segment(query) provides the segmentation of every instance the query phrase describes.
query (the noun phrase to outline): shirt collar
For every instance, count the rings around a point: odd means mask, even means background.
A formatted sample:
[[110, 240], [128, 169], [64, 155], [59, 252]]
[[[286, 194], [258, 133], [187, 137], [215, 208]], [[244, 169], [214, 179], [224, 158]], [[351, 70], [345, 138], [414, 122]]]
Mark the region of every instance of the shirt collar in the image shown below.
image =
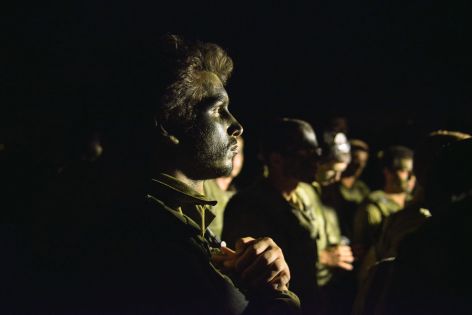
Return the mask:
[[152, 179], [152, 191], [156, 193], [156, 197], [161, 200], [173, 209], [180, 209], [181, 214], [191, 219], [200, 227], [203, 220], [204, 229], [211, 223], [215, 216], [212, 212], [203, 210], [206, 214], [201, 215], [202, 208], [210, 210], [212, 206], [216, 205], [218, 201], [211, 200], [206, 196], [199, 193], [187, 185], [176, 178], [167, 174], [161, 173], [157, 177]]

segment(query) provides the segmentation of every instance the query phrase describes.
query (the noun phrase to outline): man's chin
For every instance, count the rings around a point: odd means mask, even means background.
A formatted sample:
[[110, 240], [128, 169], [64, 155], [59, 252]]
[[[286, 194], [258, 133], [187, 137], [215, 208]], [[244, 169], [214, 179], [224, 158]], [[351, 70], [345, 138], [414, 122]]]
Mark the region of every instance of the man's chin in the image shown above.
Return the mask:
[[193, 174], [190, 177], [195, 180], [204, 180], [217, 178], [221, 177], [225, 177], [230, 175], [232, 170], [232, 164], [228, 165], [226, 165], [211, 167], [194, 167], [189, 173]]

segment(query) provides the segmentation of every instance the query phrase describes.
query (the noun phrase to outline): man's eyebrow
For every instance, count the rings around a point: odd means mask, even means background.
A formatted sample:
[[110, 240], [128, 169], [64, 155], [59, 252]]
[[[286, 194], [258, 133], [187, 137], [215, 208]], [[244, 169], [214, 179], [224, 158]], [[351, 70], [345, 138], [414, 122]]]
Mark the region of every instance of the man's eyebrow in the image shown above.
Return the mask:
[[226, 95], [222, 94], [218, 94], [220, 95], [215, 95], [204, 97], [204, 99], [196, 105], [199, 107], [205, 108], [209, 108], [213, 106], [220, 106], [225, 104], [229, 104], [229, 99]]
[[229, 103], [229, 97], [223, 94], [219, 94], [208, 98], [207, 103], [208, 101], [208, 104], [224, 103], [225, 104]]
[[216, 97], [216, 102], [218, 102], [229, 103], [229, 99], [228, 96], [224, 95], [225, 94], [221, 94]]

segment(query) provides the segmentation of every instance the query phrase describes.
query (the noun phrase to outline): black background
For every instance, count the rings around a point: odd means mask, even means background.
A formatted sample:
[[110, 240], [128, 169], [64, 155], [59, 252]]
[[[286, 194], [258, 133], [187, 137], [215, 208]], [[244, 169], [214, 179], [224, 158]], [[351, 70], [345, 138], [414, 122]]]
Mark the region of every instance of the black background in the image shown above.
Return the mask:
[[244, 126], [248, 152], [248, 170], [255, 156], [255, 141], [258, 127], [271, 116], [292, 116], [310, 121], [319, 134], [333, 116], [346, 116], [350, 126], [350, 136], [365, 139], [376, 150], [390, 144], [403, 144], [414, 147], [422, 134], [437, 129], [452, 129], [472, 132], [471, 97], [470, 1], [445, 1], [439, 3], [423, 0], [404, 1], [357, 1], [291, 2], [273, 1], [231, 2], [227, 1], [158, 3], [84, 1], [69, 3], [19, 4], [7, 11], [3, 81], [5, 99], [2, 103], [2, 141], [10, 151], [27, 152], [39, 161], [53, 159], [51, 152], [66, 151], [69, 144], [83, 136], [86, 130], [100, 128], [100, 118], [111, 114], [115, 108], [106, 94], [114, 91], [108, 87], [103, 94], [105, 83], [116, 79], [132, 38], [154, 38], [163, 33], [177, 33], [192, 39], [214, 42], [226, 49], [235, 62], [235, 69], [228, 87], [232, 111]]

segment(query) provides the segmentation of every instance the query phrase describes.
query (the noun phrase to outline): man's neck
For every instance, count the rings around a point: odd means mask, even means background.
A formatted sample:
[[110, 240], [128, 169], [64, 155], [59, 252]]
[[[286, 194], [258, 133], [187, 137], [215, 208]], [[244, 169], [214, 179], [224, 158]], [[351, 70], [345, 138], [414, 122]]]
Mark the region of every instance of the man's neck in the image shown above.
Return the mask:
[[204, 194], [203, 184], [203, 180], [193, 180], [187, 177], [182, 171], [178, 170], [168, 170], [163, 172], [174, 177], [180, 181], [187, 185], [196, 191], [201, 194]]
[[351, 189], [356, 181], [357, 179], [356, 177], [352, 176], [350, 177], [342, 177], [340, 181], [342, 185], [346, 188]]
[[389, 187], [385, 187], [384, 191], [388, 198], [392, 200], [403, 208], [405, 205], [406, 201], [407, 193], [403, 192], [393, 192], [391, 188], [390, 190]]
[[285, 200], [289, 200], [292, 194], [295, 190], [298, 185], [299, 181], [297, 181], [291, 178], [288, 178], [276, 172], [269, 172], [268, 180], [273, 187], [278, 191], [279, 191]]
[[215, 179], [215, 181], [219, 188], [224, 191], [227, 191], [233, 179], [234, 178], [229, 176], [227, 177], [220, 177]]

